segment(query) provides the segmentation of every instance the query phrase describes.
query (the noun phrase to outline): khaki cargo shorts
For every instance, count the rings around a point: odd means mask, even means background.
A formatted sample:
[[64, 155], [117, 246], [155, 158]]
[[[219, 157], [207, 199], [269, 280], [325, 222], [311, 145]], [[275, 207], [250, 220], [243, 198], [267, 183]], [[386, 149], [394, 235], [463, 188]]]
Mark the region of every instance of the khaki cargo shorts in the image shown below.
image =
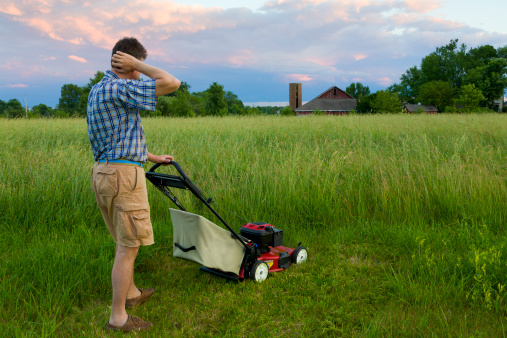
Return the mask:
[[115, 242], [120, 245], [130, 247], [137, 247], [141, 245], [150, 245], [154, 243], [154, 239], [152, 225], [150, 219], [150, 207], [148, 201], [146, 185], [145, 173], [142, 167], [136, 165], [109, 163], [96, 163], [91, 170], [91, 182], [96, 198], [97, 203], [102, 213], [105, 222]]

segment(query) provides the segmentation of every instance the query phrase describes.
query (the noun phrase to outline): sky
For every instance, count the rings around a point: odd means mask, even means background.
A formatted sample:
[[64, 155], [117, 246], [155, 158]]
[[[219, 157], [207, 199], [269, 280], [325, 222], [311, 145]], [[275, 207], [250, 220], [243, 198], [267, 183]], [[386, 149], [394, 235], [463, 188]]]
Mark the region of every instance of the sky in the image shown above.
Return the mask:
[[301, 81], [303, 101], [309, 101], [332, 86], [337, 86], [343, 90], [353, 82], [361, 82], [374, 92], [396, 83], [408, 68], [419, 65], [423, 57], [456, 38], [470, 48], [488, 44], [496, 48], [507, 45], [507, 1], [489, 0], [475, 1], [463, 0], [218, 0], [0, 0], [0, 100], [6, 101], [15, 98], [29, 107], [42, 103], [55, 108], [58, 102], [63, 84], [86, 85], [96, 72], [110, 69], [111, 50], [116, 41], [125, 36], [136, 36], [149, 52], [147, 63], [163, 69], [191, 86], [190, 91], [204, 91], [215, 81], [238, 96], [244, 103], [254, 105], [288, 105], [288, 83]]

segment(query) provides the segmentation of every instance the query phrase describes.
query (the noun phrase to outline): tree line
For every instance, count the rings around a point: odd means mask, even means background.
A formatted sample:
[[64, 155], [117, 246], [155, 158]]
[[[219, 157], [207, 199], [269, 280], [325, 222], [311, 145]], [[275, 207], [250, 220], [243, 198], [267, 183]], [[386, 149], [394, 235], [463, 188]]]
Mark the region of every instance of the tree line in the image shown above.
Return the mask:
[[[141, 111], [141, 116], [176, 116], [183, 117], [206, 116], [243, 115], [253, 115], [273, 112], [272, 107], [246, 107], [236, 94], [230, 91], [225, 91], [223, 85], [213, 82], [206, 90], [199, 92], [190, 92], [191, 85], [182, 81], [180, 88], [176, 91], [167, 95], [158, 97], [155, 111]], [[55, 109], [44, 104], [35, 105], [27, 113], [18, 99], [12, 99], [7, 102], [0, 100], [0, 113], [3, 112], [4, 117], [12, 118], [23, 117], [85, 117], [88, 97], [92, 87], [104, 78], [104, 72], [97, 71], [87, 84], [81, 87], [75, 84], [64, 84], [61, 88], [61, 94], [58, 105]]]
[[[358, 100], [355, 113], [393, 113], [402, 112], [403, 105], [418, 103], [435, 106], [439, 112], [464, 112], [485, 111], [494, 108], [494, 101], [501, 98], [507, 85], [507, 46], [496, 49], [488, 44], [470, 49], [464, 44], [458, 45], [458, 38], [439, 48], [423, 58], [419, 66], [410, 67], [401, 77], [400, 81], [383, 90], [371, 93], [369, 87], [358, 82], [350, 84], [345, 91]], [[158, 98], [155, 112], [142, 111], [141, 116], [211, 116], [271, 114], [294, 115], [292, 109], [288, 107], [247, 107], [233, 92], [225, 91], [223, 85], [214, 82], [203, 92], [190, 92], [190, 84], [183, 82], [176, 92]], [[92, 87], [104, 77], [104, 72], [98, 71], [83, 87], [73, 84], [66, 84], [61, 87], [61, 95], [56, 110], [41, 103], [33, 107], [27, 113], [18, 99], [12, 99], [6, 102], [0, 100], [0, 115], [7, 117], [85, 117], [88, 95]], [[315, 110], [315, 115], [323, 112]]]
[[[458, 38], [439, 48], [423, 58], [420, 65], [409, 68], [401, 77], [399, 82], [392, 85], [385, 90], [381, 90], [372, 94], [367, 86], [364, 86], [360, 83], [354, 83], [346, 88], [346, 92], [358, 100], [357, 112], [362, 113], [392, 113], [401, 112], [403, 105], [419, 103], [436, 107], [439, 112], [466, 112], [487, 111], [493, 109], [496, 101], [502, 97], [507, 86], [507, 46], [496, 49], [490, 45], [486, 45], [468, 49], [465, 44], [458, 45]], [[507, 111], [505, 106], [503, 112]]]

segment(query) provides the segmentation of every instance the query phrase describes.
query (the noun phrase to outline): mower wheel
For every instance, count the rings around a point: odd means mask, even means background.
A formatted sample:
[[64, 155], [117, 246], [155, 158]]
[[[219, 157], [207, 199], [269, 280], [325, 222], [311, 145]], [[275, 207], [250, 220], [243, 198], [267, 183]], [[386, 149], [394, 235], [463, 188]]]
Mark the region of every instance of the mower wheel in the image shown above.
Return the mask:
[[298, 246], [294, 251], [292, 257], [292, 263], [296, 264], [300, 264], [305, 262], [307, 260], [308, 256], [308, 252], [306, 248], [302, 246]]
[[268, 276], [269, 271], [269, 267], [268, 264], [263, 261], [259, 260], [257, 260], [253, 265], [250, 271], [250, 279], [251, 279], [257, 282], [261, 282], [265, 280]]

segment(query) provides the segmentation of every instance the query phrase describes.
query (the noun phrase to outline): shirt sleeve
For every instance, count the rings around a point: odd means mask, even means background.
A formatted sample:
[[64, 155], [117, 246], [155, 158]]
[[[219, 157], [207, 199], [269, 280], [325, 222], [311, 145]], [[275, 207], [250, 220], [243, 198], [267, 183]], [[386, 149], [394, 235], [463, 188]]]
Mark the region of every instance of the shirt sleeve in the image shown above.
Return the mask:
[[118, 96], [129, 108], [134, 109], [141, 109], [146, 110], [155, 111], [156, 107], [157, 99], [155, 95], [155, 79], [151, 79], [146, 81], [142, 80], [123, 80], [119, 83], [118, 90]]

